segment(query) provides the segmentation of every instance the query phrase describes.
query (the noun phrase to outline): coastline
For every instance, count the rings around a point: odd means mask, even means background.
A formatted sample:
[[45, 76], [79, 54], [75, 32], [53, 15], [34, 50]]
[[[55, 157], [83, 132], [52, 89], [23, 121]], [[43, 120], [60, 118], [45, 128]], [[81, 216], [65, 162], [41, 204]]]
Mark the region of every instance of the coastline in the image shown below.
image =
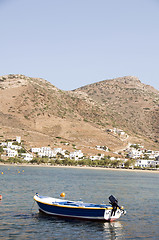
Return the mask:
[[143, 169], [130, 169], [114, 168], [98, 167], [81, 166], [69, 166], [55, 165], [39, 164], [30, 164], [24, 163], [20, 164], [20, 163], [18, 164], [14, 163], [16, 164], [4, 163], [0, 163], [0, 166], [6, 166], [23, 167], [42, 167], [59, 168], [66, 168], [81, 169], [98, 170], [102, 170], [117, 171], [134, 172], [138, 172], [155, 173], [159, 173], [159, 169], [157, 170], [151, 169], [153, 170]]

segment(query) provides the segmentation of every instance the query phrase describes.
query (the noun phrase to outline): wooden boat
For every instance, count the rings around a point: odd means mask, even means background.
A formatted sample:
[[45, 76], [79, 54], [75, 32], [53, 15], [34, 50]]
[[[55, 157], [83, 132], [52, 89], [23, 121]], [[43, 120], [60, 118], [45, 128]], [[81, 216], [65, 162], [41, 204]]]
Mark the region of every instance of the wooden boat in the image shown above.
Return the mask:
[[34, 197], [34, 199], [37, 203], [39, 208], [39, 211], [41, 211], [44, 213], [55, 216], [64, 217], [83, 219], [90, 220], [112, 221], [113, 221], [119, 218], [122, 214], [126, 214], [126, 212], [123, 208], [123, 207], [118, 206], [118, 202], [116, 198], [115, 197], [111, 195], [109, 198], [110, 202], [110, 205], [102, 204], [85, 203], [81, 201], [71, 201], [63, 199], [50, 197], [46, 196], [40, 196], [40, 195], [36, 193]]

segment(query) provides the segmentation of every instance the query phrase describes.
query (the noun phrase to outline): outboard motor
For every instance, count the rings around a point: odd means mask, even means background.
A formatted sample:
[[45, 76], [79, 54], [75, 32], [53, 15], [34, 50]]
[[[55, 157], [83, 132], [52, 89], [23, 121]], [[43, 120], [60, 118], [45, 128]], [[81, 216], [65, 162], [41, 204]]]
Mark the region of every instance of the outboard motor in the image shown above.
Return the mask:
[[109, 201], [111, 202], [109, 202], [112, 206], [113, 208], [111, 214], [111, 216], [114, 216], [117, 210], [117, 207], [119, 207], [119, 209], [121, 209], [119, 205], [118, 205], [118, 201], [112, 194], [109, 198]]

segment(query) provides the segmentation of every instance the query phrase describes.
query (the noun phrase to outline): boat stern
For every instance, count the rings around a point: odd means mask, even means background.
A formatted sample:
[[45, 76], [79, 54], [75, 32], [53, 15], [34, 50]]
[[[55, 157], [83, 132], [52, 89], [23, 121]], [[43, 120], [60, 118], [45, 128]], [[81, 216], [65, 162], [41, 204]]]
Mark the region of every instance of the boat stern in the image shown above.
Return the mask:
[[109, 198], [109, 199], [111, 206], [111, 207], [106, 209], [105, 212], [104, 218], [108, 221], [114, 221], [121, 217], [121, 215], [125, 215], [126, 213], [126, 211], [125, 211], [123, 206], [120, 207], [118, 204], [118, 201], [112, 194]]

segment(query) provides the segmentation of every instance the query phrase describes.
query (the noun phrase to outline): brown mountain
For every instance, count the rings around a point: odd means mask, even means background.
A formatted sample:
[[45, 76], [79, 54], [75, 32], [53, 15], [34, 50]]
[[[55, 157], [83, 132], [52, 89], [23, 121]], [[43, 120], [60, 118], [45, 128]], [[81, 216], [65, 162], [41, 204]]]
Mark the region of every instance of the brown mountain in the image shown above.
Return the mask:
[[120, 127], [133, 136], [140, 136], [144, 139], [148, 138], [157, 143], [159, 140], [159, 91], [148, 85], [142, 84], [139, 79], [135, 77], [130, 76], [128, 77], [123, 77], [110, 80], [107, 80], [85, 86], [80, 88], [74, 91], [81, 93], [80, 92], [87, 94], [90, 97], [95, 101], [99, 103], [105, 113], [111, 120], [112, 125], [115, 127]]
[[[94, 147], [97, 145], [106, 145], [112, 150], [123, 148], [129, 142], [140, 142], [154, 148], [158, 147], [159, 135], [159, 92], [153, 88], [143, 84], [136, 77], [126, 77], [110, 80], [103, 81], [80, 88], [73, 91], [63, 91], [57, 88], [44, 79], [27, 77], [23, 75], [13, 75], [9, 75], [0, 77], [0, 139], [13, 138], [19, 134], [28, 146], [59, 146], [61, 141], [66, 141], [76, 145], [86, 153], [91, 152], [95, 152]], [[120, 138], [109, 133], [105, 130], [114, 127], [120, 128], [127, 132], [130, 136], [127, 141], [122, 141]]]

